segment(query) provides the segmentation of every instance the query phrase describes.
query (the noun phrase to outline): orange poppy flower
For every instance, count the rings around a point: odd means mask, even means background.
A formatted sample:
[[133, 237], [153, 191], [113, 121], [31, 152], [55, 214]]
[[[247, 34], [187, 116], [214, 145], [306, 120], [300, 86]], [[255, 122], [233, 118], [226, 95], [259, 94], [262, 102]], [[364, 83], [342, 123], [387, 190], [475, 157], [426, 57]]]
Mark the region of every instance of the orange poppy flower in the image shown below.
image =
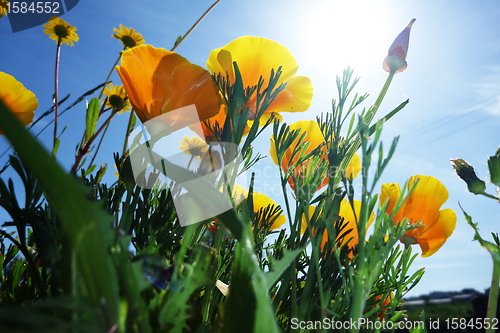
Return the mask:
[[[299, 121], [289, 126], [290, 131], [297, 130], [301, 131], [301, 136], [303, 131], [305, 131], [306, 135], [303, 141], [307, 141], [310, 142], [309, 147], [305, 150], [304, 155], [310, 153], [319, 146], [324, 145], [321, 149], [322, 154], [321, 159], [327, 160], [327, 143], [317, 122], [315, 121]], [[296, 139], [286, 151], [283, 157], [281, 166], [285, 173], [289, 166], [297, 162], [300, 154], [296, 154], [292, 161], [291, 159], [293, 151], [297, 145], [299, 139]], [[346, 177], [350, 179], [351, 175], [355, 178], [359, 173], [361, 169], [361, 163], [358, 155], [355, 153], [346, 170]], [[307, 177], [311, 171], [307, 161], [303, 161], [294, 171], [295, 177]], [[275, 164], [278, 165], [278, 159], [273, 138], [271, 136], [271, 145], [270, 154]], [[320, 189], [328, 184], [328, 175], [325, 169], [324, 179], [318, 188], [318, 191]], [[295, 192], [296, 189], [292, 178], [288, 178], [288, 183]]]
[[[218, 89], [213, 81], [209, 72], [201, 67], [193, 64], [178, 54], [144, 44], [123, 52], [120, 66], [116, 67], [135, 112], [143, 123], [160, 115], [195, 104], [200, 121], [210, 118], [219, 112], [221, 101]], [[177, 114], [175, 119], [168, 119], [169, 124], [172, 131], [194, 123], [199, 120]]]
[[[282, 65], [282, 73], [276, 86], [277, 87], [282, 83], [287, 83], [286, 88], [280, 92], [264, 113], [261, 123], [262, 125], [272, 112], [298, 112], [307, 110], [310, 106], [313, 94], [313, 87], [309, 78], [302, 76], [295, 76], [298, 68], [297, 62], [287, 48], [276, 42], [265, 38], [245, 36], [235, 40], [223, 47], [212, 51], [207, 62], [207, 67], [211, 73], [216, 75], [220, 74], [225, 78], [227, 73], [232, 85], [235, 81], [233, 62], [237, 63], [245, 87], [257, 86], [261, 75], [265, 81], [264, 88], [268, 84], [272, 68], [276, 72]], [[256, 92], [248, 104], [251, 113], [250, 121], [256, 113]]]
[[[352, 229], [344, 238], [345, 241], [352, 237], [352, 238], [347, 244], [348, 248], [352, 250], [359, 242], [359, 238], [357, 226], [357, 217], [358, 219], [360, 214], [361, 208], [361, 201], [354, 200], [354, 211], [351, 205], [347, 199], [343, 199], [340, 205], [339, 216], [344, 218], [344, 224], [346, 224], [344, 231]], [[323, 234], [321, 245], [321, 251], [323, 251], [324, 246], [328, 240], [328, 234], [326, 229]], [[304, 234], [307, 228], [307, 222], [304, 215], [302, 219], [301, 229], [301, 233]], [[375, 216], [372, 211], [366, 226], [366, 231], [368, 228], [374, 220]], [[316, 208], [315, 206], [309, 206], [309, 217], [312, 217]], [[350, 252], [349, 257], [352, 258], [352, 252]], [[314, 235], [314, 229], [313, 232]]]
[[[444, 185], [435, 178], [430, 176], [417, 175], [410, 178], [408, 184], [408, 188], [412, 188], [413, 184], [419, 179], [418, 183], [403, 205], [395, 214], [393, 218], [395, 224], [407, 218], [410, 224], [415, 224], [420, 221], [423, 221], [423, 227], [418, 228], [407, 231], [401, 240], [406, 244], [419, 244], [422, 250], [422, 257], [429, 257], [442, 247], [446, 241], [451, 235], [455, 229], [457, 217], [455, 213], [452, 209], [446, 209], [440, 210], [441, 206], [448, 200], [448, 192]], [[400, 188], [398, 184], [388, 184], [382, 185], [380, 197], [380, 202], [383, 203], [388, 200], [387, 214], [392, 214], [396, 202], [401, 194]]]
[[[389, 310], [388, 304], [389, 305], [392, 299], [394, 299], [394, 294], [391, 290], [390, 296], [387, 296], [380, 305], [380, 312], [377, 312], [377, 317], [381, 320], [383, 320], [385, 316], [385, 312]], [[377, 295], [374, 299], [376, 302], [380, 301], [381, 297], [381, 295]], [[374, 307], [376, 305], [375, 303]]]
[[[23, 84], [18, 81], [12, 76], [3, 72], [0, 72], [0, 98], [9, 108], [23, 124], [27, 125], [32, 123], [34, 116], [34, 112], [38, 107], [38, 102], [35, 94], [24, 87]], [[2, 131], [0, 131], [0, 135], [2, 135]]]
[[222, 131], [225, 122], [226, 116], [226, 110], [225, 112], [226, 106], [222, 105], [219, 112], [214, 116], [206, 120], [206, 122], [209, 126], [206, 125], [204, 121], [191, 125], [189, 128], [192, 130], [202, 138], [204, 138], [207, 143], [218, 141], [215, 136], [218, 127]]

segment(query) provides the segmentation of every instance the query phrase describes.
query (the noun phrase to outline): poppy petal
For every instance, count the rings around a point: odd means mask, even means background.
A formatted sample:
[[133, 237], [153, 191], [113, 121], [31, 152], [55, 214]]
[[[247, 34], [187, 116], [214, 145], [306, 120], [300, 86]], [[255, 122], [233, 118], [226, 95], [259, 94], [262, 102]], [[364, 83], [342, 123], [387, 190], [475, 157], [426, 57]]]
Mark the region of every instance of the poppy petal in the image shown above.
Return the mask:
[[297, 76], [292, 78], [288, 81], [285, 89], [279, 93], [275, 99], [270, 105], [266, 112], [278, 111], [297, 112], [306, 111], [310, 107], [313, 95], [313, 88], [311, 80], [307, 77], [301, 76]]
[[456, 225], [457, 219], [456, 213], [451, 209], [444, 209], [439, 212], [439, 215], [432, 227], [427, 228], [423, 233], [421, 233], [417, 239], [417, 243], [421, 246], [422, 252], [422, 257], [429, 257], [442, 247], [446, 241], [452, 234], [455, 229]]
[[[213, 81], [209, 72], [199, 66], [193, 64], [178, 54], [159, 48], [155, 48], [150, 45], [141, 45], [125, 51], [122, 55], [121, 66], [116, 67], [135, 112], [141, 121], [145, 122], [167, 112], [195, 104], [200, 120], [204, 120], [217, 114], [220, 108], [220, 97], [218, 89]], [[183, 119], [179, 115], [171, 121], [176, 122], [172, 131], [192, 123], [192, 119]]]

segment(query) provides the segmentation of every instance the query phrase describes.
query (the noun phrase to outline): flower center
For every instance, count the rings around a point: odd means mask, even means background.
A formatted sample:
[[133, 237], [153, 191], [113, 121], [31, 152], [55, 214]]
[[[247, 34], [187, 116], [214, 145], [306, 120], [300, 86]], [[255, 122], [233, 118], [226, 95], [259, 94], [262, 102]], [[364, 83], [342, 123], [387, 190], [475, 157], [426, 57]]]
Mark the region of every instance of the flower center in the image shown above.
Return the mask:
[[123, 101], [123, 99], [121, 96], [117, 95], [111, 95], [108, 99], [109, 104], [115, 109], [121, 106]]
[[414, 237], [406, 235], [403, 235], [400, 240], [404, 245], [405, 243], [405, 247], [408, 247], [413, 244], [417, 244], [417, 239]]
[[201, 147], [190, 148], [189, 151], [192, 156], [202, 156], [204, 153], [203, 147], [204, 148], [203, 146]]
[[136, 46], [136, 42], [135, 41], [132, 37], [128, 36], [123, 36], [121, 39], [122, 43], [128, 48], [131, 48]]
[[67, 28], [65, 26], [61, 25], [57, 25], [54, 27], [54, 31], [55, 35], [61, 38], [63, 38], [67, 37], [69, 33]]

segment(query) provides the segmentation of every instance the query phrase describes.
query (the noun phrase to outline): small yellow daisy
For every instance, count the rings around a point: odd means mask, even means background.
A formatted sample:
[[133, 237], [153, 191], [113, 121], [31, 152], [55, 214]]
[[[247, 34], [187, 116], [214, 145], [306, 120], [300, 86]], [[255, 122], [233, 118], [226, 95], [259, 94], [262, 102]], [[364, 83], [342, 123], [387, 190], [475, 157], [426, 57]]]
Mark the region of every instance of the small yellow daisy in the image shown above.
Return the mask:
[[117, 33], [111, 36], [115, 38], [121, 40], [122, 43], [124, 47], [128, 48], [132, 48], [134, 47], [145, 43], [145, 41], [141, 34], [137, 33], [135, 29], [124, 27], [121, 23], [120, 25], [120, 29], [119, 30], [115, 28], [113, 30]]
[[9, 7], [9, 2], [5, 0], [0, 0], [0, 17], [1, 19], [4, 15], [7, 16]]
[[106, 106], [114, 109], [121, 108], [118, 113], [126, 112], [130, 111], [130, 103], [127, 99], [122, 107], [122, 105], [126, 97], [126, 93], [123, 86], [119, 85], [115, 86], [110, 82], [109, 85], [104, 89], [103, 94], [108, 97], [107, 101]]
[[65, 21], [58, 17], [54, 16], [42, 27], [46, 28], [45, 33], [52, 39], [56, 41], [59, 45], [65, 43], [68, 45], [74, 46], [73, 40], [76, 43], [79, 39], [78, 35], [75, 32], [77, 29], [69, 24]]
[[194, 136], [191, 139], [187, 136], [185, 136], [183, 141], [180, 142], [181, 146], [178, 147], [186, 154], [190, 154], [194, 157], [198, 157], [199, 158], [205, 154], [205, 153], [208, 149], [206, 142], [198, 137]]

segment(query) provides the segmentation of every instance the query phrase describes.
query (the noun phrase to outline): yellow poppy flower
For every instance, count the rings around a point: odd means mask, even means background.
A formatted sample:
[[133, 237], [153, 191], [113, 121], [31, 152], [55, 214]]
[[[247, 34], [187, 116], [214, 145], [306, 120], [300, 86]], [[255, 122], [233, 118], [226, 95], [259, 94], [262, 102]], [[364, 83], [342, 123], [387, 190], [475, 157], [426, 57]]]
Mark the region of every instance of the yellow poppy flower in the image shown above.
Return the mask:
[[0, 18], [2, 18], [5, 14], [5, 17], [8, 13], [9, 6], [9, 2], [5, 0], [0, 0]]
[[178, 147], [186, 154], [190, 154], [194, 157], [198, 157], [199, 158], [204, 155], [208, 148], [207, 144], [203, 140], [198, 137], [194, 137], [190, 138], [188, 136], [184, 136], [184, 140], [180, 142], [181, 146]]
[[[0, 98], [18, 118], [23, 124], [28, 125], [32, 123], [34, 116], [34, 112], [38, 107], [38, 102], [35, 94], [28, 90], [18, 81], [12, 76], [6, 73], [0, 72]], [[1, 130], [0, 134], [2, 134]]]
[[[269, 206], [274, 206], [278, 207], [278, 205], [271, 199], [265, 195], [257, 192], [253, 192], [253, 200], [254, 212], [256, 213], [264, 209]], [[239, 185], [235, 184], [233, 188], [233, 197], [236, 204], [240, 202], [248, 197], [248, 191]], [[280, 229], [282, 225], [286, 223], [286, 218], [282, 211], [281, 211], [279, 216], [276, 219], [270, 228], [271, 232], [273, 230]], [[271, 217], [274, 218], [275, 214]]]
[[124, 105], [123, 104], [126, 97], [126, 93], [124, 87], [120, 85], [114, 86], [113, 83], [109, 83], [109, 85], [104, 89], [103, 94], [108, 97], [106, 107], [115, 109], [121, 107], [121, 109], [118, 113], [126, 112], [130, 111], [130, 102], [127, 100]]
[[[455, 229], [457, 217], [455, 213], [452, 209], [446, 209], [440, 210], [441, 206], [448, 200], [448, 192], [444, 185], [435, 178], [429, 176], [417, 175], [410, 178], [408, 185], [410, 189], [418, 178], [419, 181], [415, 188], [401, 208], [396, 212], [393, 218], [394, 223], [401, 222], [404, 218], [408, 219], [410, 224], [415, 224], [420, 221], [423, 221], [423, 227], [410, 230], [404, 235], [401, 241], [407, 244], [419, 244], [422, 250], [422, 257], [429, 257], [442, 247], [446, 241], [451, 235]], [[401, 194], [400, 188], [398, 184], [388, 184], [383, 184], [380, 196], [380, 202], [383, 203], [389, 199], [387, 210], [388, 215], [392, 213], [396, 202]]]
[[[235, 80], [233, 62], [236, 61], [245, 87], [257, 85], [262, 75], [265, 82], [264, 87], [268, 82], [272, 68], [275, 72], [282, 65], [282, 73], [276, 87], [283, 83], [287, 83], [286, 87], [267, 108], [265, 114], [269, 115], [273, 112], [298, 112], [307, 110], [310, 106], [313, 94], [313, 87], [309, 78], [302, 76], [295, 76], [298, 68], [297, 62], [287, 48], [280, 44], [271, 40], [263, 38], [246, 36], [238, 38], [221, 48], [212, 51], [207, 62], [207, 67], [213, 75], [221, 74], [224, 78], [228, 72], [230, 82], [234, 84]], [[251, 114], [251, 121], [256, 111], [256, 92], [248, 104]]]
[[[178, 54], [159, 48], [155, 48], [150, 45], [141, 45], [122, 52], [121, 66], [115, 67], [123, 83], [130, 101], [138, 117], [143, 123], [160, 115], [186, 106], [195, 105], [200, 122], [218, 113], [221, 103], [219, 92], [209, 72], [201, 67], [193, 64]], [[193, 119], [179, 115], [169, 123], [172, 131], [194, 123]]]
[[[309, 147], [305, 150], [304, 155], [309, 153], [321, 145], [324, 145], [321, 149], [322, 153], [321, 159], [327, 160], [327, 143], [317, 122], [312, 120], [310, 121], [299, 121], [289, 126], [290, 131], [296, 130], [300, 130], [299, 138], [305, 130], [306, 135], [303, 141], [307, 141], [310, 142]], [[295, 155], [293, 160], [291, 160], [293, 150], [294, 150], [298, 142], [297, 138], [286, 151], [283, 157], [281, 166], [285, 173], [289, 166], [298, 161], [300, 153]], [[358, 155], [356, 153], [351, 160], [346, 170], [346, 177], [349, 178], [353, 175], [353, 178], [357, 177], [361, 169], [361, 163]], [[301, 172], [302, 177], [307, 177], [311, 171], [307, 161], [303, 161], [294, 171], [295, 177], [299, 177]], [[271, 145], [270, 154], [275, 164], [278, 165], [278, 159], [273, 138], [271, 136]], [[326, 169], [324, 173], [324, 178], [318, 189], [320, 189], [328, 184], [328, 175]], [[296, 189], [292, 178], [288, 178], [288, 183], [295, 192]]]
[[[340, 205], [340, 209], [338, 215], [344, 219], [345, 228], [342, 234], [346, 231], [353, 229], [344, 237], [344, 241], [346, 241], [352, 237], [352, 238], [347, 244], [348, 248], [352, 250], [359, 242], [359, 238], [357, 226], [357, 219], [359, 219], [361, 208], [361, 201], [356, 200], [355, 199], [353, 203], [354, 207], [354, 211], [351, 205], [347, 199], [343, 199]], [[321, 250], [323, 251], [324, 246], [328, 240], [328, 235], [327, 230], [325, 230], [323, 236], [321, 244]], [[307, 226], [307, 221], [304, 215], [302, 219], [301, 230], [301, 234], [305, 233]], [[375, 216], [372, 211], [366, 226], [366, 231], [368, 228], [374, 220]], [[309, 206], [309, 217], [312, 217], [316, 208], [315, 206]], [[350, 252], [349, 257], [352, 258], [352, 252]], [[313, 232], [314, 235], [314, 229]]]
[[407, 54], [409, 45], [409, 37], [412, 26], [416, 19], [412, 19], [408, 25], [396, 38], [391, 45], [388, 52], [388, 56], [384, 59], [383, 64], [383, 68], [388, 72], [392, 72], [397, 73], [401, 72], [405, 70], [407, 66], [406, 59]]
[[125, 27], [121, 24], [120, 25], [120, 29], [115, 28], [113, 29], [116, 34], [113, 34], [112, 37], [118, 39], [122, 42], [123, 46], [127, 48], [132, 48], [134, 47], [145, 43], [145, 41], [141, 34], [136, 32], [134, 29]]
[[79, 39], [78, 35], [75, 32], [77, 29], [69, 24], [65, 21], [59, 17], [53, 16], [47, 23], [42, 26], [47, 29], [44, 32], [52, 39], [56, 41], [59, 45], [65, 43], [68, 45], [74, 46], [73, 42], [77, 42]]

